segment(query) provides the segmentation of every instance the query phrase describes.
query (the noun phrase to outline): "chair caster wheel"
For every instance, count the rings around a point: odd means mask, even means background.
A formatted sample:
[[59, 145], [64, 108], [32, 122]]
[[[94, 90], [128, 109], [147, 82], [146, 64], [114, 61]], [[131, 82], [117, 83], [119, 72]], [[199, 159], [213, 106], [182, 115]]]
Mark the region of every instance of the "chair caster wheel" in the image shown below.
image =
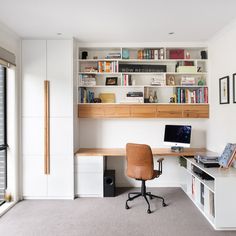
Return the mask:
[[128, 209], [130, 209], [130, 207], [126, 204], [125, 208]]
[[165, 203], [162, 204], [164, 208], [165, 207], [168, 205]]
[[151, 212], [150, 208], [149, 210], [148, 208], [147, 213], [150, 214]]

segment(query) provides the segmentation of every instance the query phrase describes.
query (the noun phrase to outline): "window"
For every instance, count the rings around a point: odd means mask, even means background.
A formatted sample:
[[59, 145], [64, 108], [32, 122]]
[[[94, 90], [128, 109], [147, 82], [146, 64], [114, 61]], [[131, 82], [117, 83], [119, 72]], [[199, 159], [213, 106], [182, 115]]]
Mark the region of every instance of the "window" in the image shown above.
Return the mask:
[[6, 68], [0, 65], [0, 206], [4, 201], [4, 193], [7, 186], [7, 117], [7, 113], [6, 92]]

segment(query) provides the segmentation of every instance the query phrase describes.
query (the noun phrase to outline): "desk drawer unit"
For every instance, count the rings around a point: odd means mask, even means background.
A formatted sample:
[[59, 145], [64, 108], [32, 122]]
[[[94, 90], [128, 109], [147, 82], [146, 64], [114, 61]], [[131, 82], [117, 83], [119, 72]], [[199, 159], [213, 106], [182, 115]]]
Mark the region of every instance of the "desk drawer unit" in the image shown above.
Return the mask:
[[103, 156], [76, 156], [75, 159], [75, 192], [77, 196], [82, 197], [103, 197], [103, 182], [104, 164], [104, 160]]

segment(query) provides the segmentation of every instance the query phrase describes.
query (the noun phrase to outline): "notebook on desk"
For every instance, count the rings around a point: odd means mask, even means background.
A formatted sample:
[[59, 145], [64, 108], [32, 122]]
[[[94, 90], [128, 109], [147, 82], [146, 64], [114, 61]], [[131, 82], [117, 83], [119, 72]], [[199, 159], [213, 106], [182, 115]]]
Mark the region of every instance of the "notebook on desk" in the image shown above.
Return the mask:
[[196, 161], [196, 162], [205, 165], [203, 166], [207, 168], [212, 167], [217, 167], [221, 166], [219, 164], [219, 156], [218, 156], [214, 154], [196, 154], [194, 158]]

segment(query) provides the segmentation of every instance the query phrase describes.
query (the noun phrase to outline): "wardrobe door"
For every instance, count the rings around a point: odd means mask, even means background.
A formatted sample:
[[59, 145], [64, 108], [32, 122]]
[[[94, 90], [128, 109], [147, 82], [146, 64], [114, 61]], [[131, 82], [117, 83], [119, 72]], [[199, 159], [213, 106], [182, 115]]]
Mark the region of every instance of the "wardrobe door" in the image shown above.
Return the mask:
[[44, 172], [44, 122], [43, 118], [44, 112], [44, 81], [46, 78], [46, 40], [23, 40], [22, 43], [22, 120], [22, 147], [21, 151], [22, 157], [22, 193], [24, 198], [43, 198], [47, 196], [47, 177]]
[[73, 62], [73, 44], [72, 40], [47, 40], [47, 78], [50, 84], [50, 100], [49, 98], [50, 107], [50, 175], [48, 175], [48, 197], [55, 198], [74, 198], [74, 184], [73, 151]]
[[71, 117], [73, 113], [73, 63], [72, 65], [73, 57], [73, 50], [72, 52], [73, 47], [72, 40], [47, 40], [47, 78], [50, 82], [50, 117]]
[[23, 40], [22, 43], [22, 116], [43, 116], [44, 109], [43, 82], [46, 78], [46, 40]]

